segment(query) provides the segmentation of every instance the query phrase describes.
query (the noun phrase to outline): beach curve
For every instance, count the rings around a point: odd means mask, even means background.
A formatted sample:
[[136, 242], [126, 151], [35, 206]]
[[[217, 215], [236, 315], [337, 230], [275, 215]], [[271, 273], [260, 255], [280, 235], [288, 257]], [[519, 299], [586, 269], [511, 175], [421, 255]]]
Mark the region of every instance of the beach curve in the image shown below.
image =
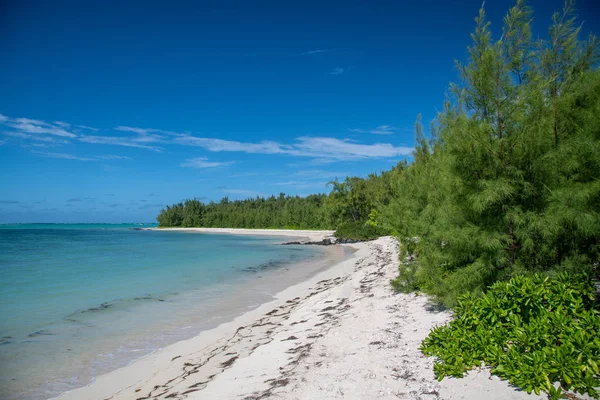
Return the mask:
[[[262, 399], [270, 397], [284, 399], [368, 399], [373, 398], [396, 399], [524, 399], [541, 398], [514, 389], [482, 369], [471, 373], [464, 379], [447, 379], [438, 383], [432, 372], [433, 359], [424, 357], [418, 350], [419, 344], [433, 326], [445, 323], [451, 318], [451, 313], [436, 311], [425, 296], [395, 293], [388, 283], [398, 272], [398, 243], [393, 237], [383, 237], [374, 241], [347, 245], [357, 250], [351, 258], [332, 266], [306, 281], [290, 287], [277, 294], [273, 300], [233, 320], [188, 340], [176, 343], [139, 360], [128, 366], [99, 377], [91, 385], [58, 396], [59, 400], [134, 399]], [[242, 230], [218, 229], [218, 233], [303, 237], [312, 242], [332, 235], [329, 231]], [[213, 233], [214, 229], [192, 228], [192, 230]]]

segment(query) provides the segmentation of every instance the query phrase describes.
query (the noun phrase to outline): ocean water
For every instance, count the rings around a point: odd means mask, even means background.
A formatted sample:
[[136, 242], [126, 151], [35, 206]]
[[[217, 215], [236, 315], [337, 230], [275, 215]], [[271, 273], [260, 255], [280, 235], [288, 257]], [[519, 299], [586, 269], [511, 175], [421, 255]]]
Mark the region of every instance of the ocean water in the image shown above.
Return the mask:
[[346, 255], [343, 251], [317, 246], [280, 246], [276, 244], [287, 238], [134, 230], [145, 226], [135, 224], [113, 225], [89, 224], [84, 225], [23, 224], [19, 225], [0, 225], [0, 399], [47, 399], [91, 382], [94, 377], [125, 365], [161, 347], [196, 335], [259, 305], [287, 286], [306, 278], [332, 262], [341, 261]]

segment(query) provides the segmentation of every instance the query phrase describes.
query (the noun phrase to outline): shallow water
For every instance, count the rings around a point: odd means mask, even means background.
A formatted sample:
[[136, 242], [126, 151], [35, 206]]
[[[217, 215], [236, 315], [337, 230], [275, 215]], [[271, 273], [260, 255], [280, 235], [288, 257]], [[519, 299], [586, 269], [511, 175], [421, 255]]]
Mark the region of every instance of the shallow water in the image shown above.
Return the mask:
[[165, 345], [194, 336], [268, 300], [278, 291], [315, 273], [319, 268], [345, 257], [344, 251], [314, 246], [278, 246], [282, 238], [269, 237], [130, 230], [136, 225], [0, 225], [0, 399], [45, 399], [87, 384], [96, 376], [122, 366]]

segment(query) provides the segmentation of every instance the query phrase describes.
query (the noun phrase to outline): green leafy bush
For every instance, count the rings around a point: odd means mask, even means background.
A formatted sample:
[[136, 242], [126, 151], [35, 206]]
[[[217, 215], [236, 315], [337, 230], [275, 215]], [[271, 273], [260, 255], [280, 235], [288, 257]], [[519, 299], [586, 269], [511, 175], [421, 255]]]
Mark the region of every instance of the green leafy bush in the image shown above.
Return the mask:
[[386, 235], [387, 231], [383, 228], [366, 223], [360, 223], [346, 222], [338, 225], [334, 234], [335, 237], [340, 239], [363, 240], [368, 240], [377, 239], [378, 237]]
[[[541, 275], [515, 277], [505, 282], [499, 282], [490, 287], [487, 293], [477, 298], [472, 295], [461, 296], [454, 310], [454, 319], [447, 325], [434, 328], [423, 342], [420, 348], [425, 355], [438, 357], [433, 370], [440, 381], [446, 376], [462, 377], [464, 372], [483, 363], [492, 368], [490, 372], [531, 393], [547, 392], [553, 400], [560, 398], [564, 390], [571, 390], [598, 398], [600, 383], [600, 314], [594, 307], [595, 287], [586, 276], [574, 277], [562, 272], [556, 279]], [[558, 389], [553, 383], [560, 383]]]

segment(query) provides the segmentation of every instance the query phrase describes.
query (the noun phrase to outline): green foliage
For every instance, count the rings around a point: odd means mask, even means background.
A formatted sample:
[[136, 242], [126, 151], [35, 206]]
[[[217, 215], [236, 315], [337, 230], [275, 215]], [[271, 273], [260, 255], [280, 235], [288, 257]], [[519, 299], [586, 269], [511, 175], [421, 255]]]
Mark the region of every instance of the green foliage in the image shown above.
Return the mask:
[[196, 199], [189, 200], [172, 206], [168, 206], [160, 212], [157, 218], [160, 227], [223, 227], [246, 228], [283, 228], [306, 229], [333, 229], [325, 215], [324, 203], [327, 195], [311, 195], [303, 198], [296, 196], [286, 196], [282, 193], [277, 197], [273, 196], [266, 198], [259, 197], [242, 200], [230, 201], [226, 196], [219, 203], [211, 202], [206, 204]]
[[[492, 368], [492, 373], [524, 389], [529, 393], [543, 391], [558, 399], [563, 389], [598, 397], [600, 384], [600, 336], [600, 313], [593, 308], [595, 289], [587, 276], [574, 277], [564, 273], [553, 279], [539, 274], [529, 277], [514, 277], [508, 281], [495, 283], [483, 296], [477, 298], [469, 294], [460, 297], [454, 311], [454, 319], [447, 325], [434, 328], [422, 343], [421, 349], [426, 355], [438, 357], [433, 370], [440, 381], [446, 376], [462, 377], [464, 372], [480, 365], [482, 361]], [[555, 389], [554, 382], [559, 382], [562, 389]]]
[[390, 184], [391, 175], [399, 168], [403, 168], [404, 162], [390, 171], [384, 172], [380, 175], [372, 174], [366, 179], [355, 177], [348, 177], [343, 181], [336, 180], [330, 183], [332, 189], [329, 195], [320, 194], [304, 197], [280, 195], [266, 198], [259, 197], [242, 200], [230, 201], [226, 196], [218, 203], [212, 202], [205, 204], [195, 198], [163, 208], [157, 218], [160, 227], [214, 227], [259, 228], [310, 229], [331, 229], [338, 228], [338, 237], [347, 239], [360, 240], [372, 239], [390, 232], [381, 223], [382, 214], [380, 210], [388, 205], [392, 194]]
[[402, 256], [413, 255], [416, 261], [401, 267], [400, 275], [393, 283], [397, 289], [419, 289], [435, 296], [447, 306], [455, 305], [458, 296], [465, 293], [480, 294], [492, 283], [523, 273], [550, 271], [598, 273], [600, 246], [600, 75], [597, 67], [600, 54], [595, 36], [580, 42], [572, 4], [568, 2], [563, 11], [554, 15], [548, 41], [532, 41], [531, 24], [532, 12], [523, 0], [519, 0], [503, 20], [502, 37], [495, 42], [483, 7], [479, 13], [467, 63], [459, 66], [462, 84], [450, 86], [452, 95], [433, 126], [430, 140], [426, 140], [419, 118], [416, 127], [416, 144], [413, 163], [392, 173], [388, 180], [392, 193], [388, 206], [380, 208], [382, 225], [396, 234], [401, 242]]
[[346, 222], [337, 226], [334, 236], [339, 239], [362, 240], [372, 240], [388, 234], [388, 232], [377, 226], [366, 223]]

